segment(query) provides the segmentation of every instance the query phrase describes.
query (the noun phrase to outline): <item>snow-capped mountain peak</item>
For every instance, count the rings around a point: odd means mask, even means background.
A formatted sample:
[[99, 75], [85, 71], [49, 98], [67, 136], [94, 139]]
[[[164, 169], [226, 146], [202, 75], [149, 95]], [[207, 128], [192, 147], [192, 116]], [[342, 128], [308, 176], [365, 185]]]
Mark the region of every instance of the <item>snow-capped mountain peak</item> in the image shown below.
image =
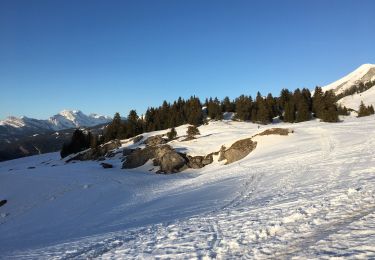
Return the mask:
[[110, 117], [94, 114], [94, 117], [92, 114], [88, 115], [85, 114], [79, 110], [63, 110], [58, 114], [51, 117], [48, 120], [54, 127], [55, 130], [85, 126], [93, 126], [106, 123], [110, 121]]
[[5, 119], [0, 121], [0, 126], [3, 126], [14, 129], [52, 130], [56, 131], [66, 129], [78, 127], [89, 127], [101, 124], [107, 123], [112, 119], [109, 117], [96, 114], [86, 115], [82, 111], [78, 110], [62, 110], [61, 112], [53, 116], [46, 120], [42, 120], [30, 118], [24, 116], [18, 117], [11, 116]]
[[374, 81], [375, 79], [375, 64], [363, 64], [355, 70], [342, 78], [334, 82], [323, 87], [323, 91], [333, 90], [334, 91], [336, 95], [340, 94], [349, 88], [354, 85], [358, 85], [360, 82], [365, 83], [369, 81]]

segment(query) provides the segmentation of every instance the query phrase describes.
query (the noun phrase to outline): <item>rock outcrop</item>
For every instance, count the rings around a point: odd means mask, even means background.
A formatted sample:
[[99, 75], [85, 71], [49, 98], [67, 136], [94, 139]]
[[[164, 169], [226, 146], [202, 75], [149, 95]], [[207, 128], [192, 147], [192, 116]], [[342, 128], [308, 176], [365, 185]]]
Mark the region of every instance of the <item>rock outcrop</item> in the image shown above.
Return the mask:
[[100, 164], [103, 168], [107, 169], [108, 168], [113, 168], [113, 165], [108, 163], [104, 163], [104, 162]]
[[147, 146], [143, 149], [134, 151], [134, 152], [127, 156], [122, 168], [135, 168], [143, 165], [149, 160], [154, 159], [153, 162], [155, 166], [160, 166], [159, 172], [164, 173], [172, 173], [181, 171], [181, 169], [185, 168], [187, 162], [183, 156], [175, 151], [171, 146], [167, 145], [162, 145], [160, 146]]
[[187, 156], [188, 162], [188, 164], [187, 164], [189, 168], [198, 169], [203, 167], [207, 165], [212, 163], [213, 161], [213, 154], [209, 154], [205, 156]]
[[279, 135], [286, 136], [290, 133], [293, 133], [293, 130], [285, 128], [270, 128], [272, 129], [268, 129], [264, 131], [263, 132], [258, 134], [259, 136], [270, 135]]
[[139, 135], [131, 139], [133, 142], [133, 144], [135, 144], [139, 142], [143, 139], [144, 136], [143, 135]]
[[246, 138], [248, 139], [243, 139], [238, 141], [233, 144], [230, 148], [226, 149], [223, 146], [220, 152], [219, 161], [224, 160], [226, 160], [226, 164], [229, 164], [242, 159], [245, 157], [252, 151], [256, 148], [257, 143], [251, 140], [253, 139], [250, 138]]
[[67, 160], [66, 162], [69, 162], [75, 160], [82, 160], [80, 161], [89, 160], [96, 160], [105, 156], [112, 155], [113, 155], [112, 151], [121, 147], [121, 145], [120, 141], [116, 139], [101, 145], [95, 148], [90, 148], [75, 155]]
[[167, 139], [166, 141], [161, 135], [155, 135], [157, 136], [152, 136], [146, 139], [144, 143], [148, 146], [155, 146], [167, 143]]

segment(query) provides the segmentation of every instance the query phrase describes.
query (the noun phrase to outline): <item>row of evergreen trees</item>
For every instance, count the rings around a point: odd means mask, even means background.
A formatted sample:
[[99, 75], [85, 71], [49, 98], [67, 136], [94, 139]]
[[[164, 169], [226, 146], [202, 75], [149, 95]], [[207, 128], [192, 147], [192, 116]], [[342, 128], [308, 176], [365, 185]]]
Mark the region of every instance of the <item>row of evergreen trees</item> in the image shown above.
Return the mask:
[[61, 157], [63, 158], [70, 154], [77, 153], [81, 151], [85, 150], [89, 148], [94, 148], [98, 146], [99, 144], [104, 142], [103, 137], [103, 136], [94, 135], [89, 131], [83, 131], [79, 129], [76, 129], [73, 133], [72, 137], [69, 143], [64, 143], [62, 148], [60, 152]]
[[369, 81], [365, 83], [361, 82], [360, 82], [356, 85], [354, 85], [344, 91], [336, 96], [336, 100], [338, 100], [346, 96], [348, 96], [352, 95], [356, 93], [361, 93], [369, 89], [374, 86], [375, 86], [375, 80], [371, 81]]
[[143, 118], [139, 117], [135, 110], [131, 110], [126, 120], [122, 120], [118, 112], [116, 113], [111, 124], [108, 125], [104, 133], [104, 137], [105, 141], [128, 138], [146, 132], [166, 129], [185, 124], [198, 125], [202, 124], [206, 116], [211, 119], [216, 120], [222, 120], [224, 112], [235, 112], [235, 119], [243, 121], [250, 121], [261, 124], [267, 124], [272, 122], [273, 118], [278, 117], [285, 122], [301, 122], [309, 120], [314, 116], [326, 122], [337, 122], [341, 109], [336, 104], [336, 97], [332, 91], [323, 92], [321, 88], [316, 87], [313, 97], [308, 89], [296, 89], [293, 93], [287, 89], [282, 90], [279, 97], [274, 97], [270, 93], [264, 98], [259, 91], [254, 99], [250, 96], [242, 95], [234, 100], [230, 100], [227, 96], [221, 101], [217, 98], [209, 98], [202, 104], [199, 98], [193, 96], [187, 100], [180, 98], [172, 103], [164, 101], [161, 106], [148, 108]]
[[363, 102], [362, 100], [361, 103], [359, 107], [358, 113], [358, 117], [362, 117], [367, 116], [374, 114], [375, 110], [374, 112], [374, 107], [372, 105], [368, 106], [366, 106]]
[[[273, 118], [277, 117], [282, 121], [291, 123], [307, 121], [314, 117], [318, 118], [325, 122], [339, 122], [339, 114], [346, 115], [349, 113], [347, 108], [336, 105], [337, 97], [332, 91], [323, 92], [320, 87], [316, 87], [313, 96], [307, 88], [292, 90], [282, 89], [279, 97], [273, 97], [271, 93], [264, 97], [259, 91], [254, 99], [250, 96], [242, 95], [232, 101], [227, 97], [220, 101], [218, 98], [207, 98], [203, 104], [198, 97], [193, 96], [186, 100], [180, 98], [172, 103], [165, 101], [161, 106], [148, 108], [144, 116], [139, 117], [135, 110], [131, 110], [125, 120], [122, 119], [119, 113], [116, 113], [112, 121], [105, 129], [100, 138], [89, 133], [75, 132], [72, 137], [77, 141], [63, 145], [62, 155], [66, 156], [68, 154], [86, 149], [114, 139], [124, 139], [132, 137], [145, 132], [160, 130], [177, 127], [184, 124], [199, 125], [203, 124], [206, 119], [221, 120], [224, 112], [231, 112], [235, 113], [235, 120], [250, 121], [261, 124], [267, 124], [272, 122]], [[367, 107], [362, 103], [357, 116], [364, 116], [375, 113], [372, 106]], [[361, 91], [368, 88], [370, 83], [366, 85], [357, 87], [355, 91]], [[175, 136], [175, 131], [172, 131], [171, 138]]]

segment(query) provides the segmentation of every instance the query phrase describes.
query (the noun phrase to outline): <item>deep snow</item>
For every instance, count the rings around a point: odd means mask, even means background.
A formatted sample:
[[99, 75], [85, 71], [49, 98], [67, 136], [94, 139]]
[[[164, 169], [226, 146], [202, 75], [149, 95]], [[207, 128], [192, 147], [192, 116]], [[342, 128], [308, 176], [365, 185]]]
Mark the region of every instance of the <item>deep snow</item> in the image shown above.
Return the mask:
[[[280, 123], [259, 128], [256, 124], [230, 121], [214, 122], [199, 128], [201, 135], [198, 139], [187, 142], [174, 141], [172, 145], [191, 154], [203, 155], [220, 149], [221, 144], [229, 144], [275, 126], [291, 128], [296, 132], [288, 136], [259, 136], [255, 138], [258, 143], [257, 148], [244, 159], [229, 165], [216, 162], [199, 170], [192, 170], [172, 175], [160, 175], [149, 172], [153, 167], [151, 163], [134, 170], [122, 170], [119, 156], [108, 160], [116, 166], [112, 169], [102, 169], [98, 162], [80, 162], [65, 164], [56, 153], [30, 157], [0, 163], [0, 199], [7, 199], [8, 203], [0, 209], [0, 259], [23, 258], [93, 258], [162, 258], [209, 258], [227, 259], [240, 258], [327, 258], [332, 257], [355, 258], [375, 258], [375, 159], [373, 152], [375, 141], [375, 116], [362, 118], [346, 117], [343, 122], [334, 124], [322, 123], [315, 120], [297, 124]], [[176, 128], [179, 135], [185, 134], [186, 126]], [[127, 147], [131, 142], [124, 142]]]

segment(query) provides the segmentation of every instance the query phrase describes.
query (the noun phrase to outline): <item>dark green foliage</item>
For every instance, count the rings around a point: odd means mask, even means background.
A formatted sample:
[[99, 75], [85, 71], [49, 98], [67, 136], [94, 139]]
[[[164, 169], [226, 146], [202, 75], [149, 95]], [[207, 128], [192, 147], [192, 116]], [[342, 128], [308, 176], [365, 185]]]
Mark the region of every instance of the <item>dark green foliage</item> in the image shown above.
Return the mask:
[[167, 136], [169, 140], [173, 140], [175, 137], [176, 139], [177, 133], [174, 127], [170, 128], [172, 129], [167, 133]]
[[307, 121], [311, 119], [311, 106], [312, 108], [311, 101], [311, 94], [309, 90], [308, 89], [304, 89], [303, 88], [302, 93], [298, 88], [294, 93], [293, 99], [295, 103], [296, 113], [296, 117], [295, 122], [300, 122]]
[[343, 92], [336, 96], [336, 101], [346, 96], [349, 96], [357, 93], [361, 93], [375, 86], [375, 81], [369, 81], [365, 83], [365, 84], [361, 82], [357, 85], [354, 85], [347, 89]]
[[200, 101], [198, 97], [192, 96], [186, 103], [184, 108], [187, 119], [187, 123], [194, 125], [199, 125], [203, 123], [203, 117], [202, 106]]
[[64, 143], [60, 153], [61, 157], [63, 158], [71, 154], [76, 153], [77, 153], [86, 149], [90, 148], [92, 141], [93, 136], [89, 131], [86, 135], [82, 130], [76, 129], [73, 134], [70, 142], [68, 143]]
[[322, 114], [324, 109], [324, 105], [323, 98], [324, 95], [322, 90], [321, 87], [316, 87], [315, 90], [314, 95], [312, 99], [312, 110], [316, 118], [322, 118]]
[[[116, 139], [129, 138], [145, 132], [160, 130], [171, 128], [185, 124], [200, 125], [204, 122], [208, 122], [207, 117], [215, 120], [219, 120], [223, 119], [223, 112], [235, 112], [235, 119], [245, 121], [250, 121], [263, 124], [271, 123], [273, 118], [279, 116], [280, 119], [286, 122], [300, 122], [310, 120], [313, 112], [316, 117], [328, 122], [337, 122], [339, 112], [344, 114], [345, 109], [337, 108], [335, 101], [336, 97], [330, 92], [323, 93], [322, 89], [317, 87], [312, 98], [309, 89], [296, 89], [293, 93], [286, 89], [282, 89], [279, 97], [274, 97], [269, 93], [265, 99], [258, 91], [255, 102], [252, 100], [251, 96], [241, 95], [233, 102], [226, 96], [221, 102], [216, 98], [205, 99], [205, 103], [207, 115], [202, 110], [202, 104], [198, 97], [192, 96], [187, 101], [180, 97], [172, 103], [164, 101], [161, 106], [148, 108], [144, 117], [139, 118], [135, 110], [131, 110], [127, 118], [126, 123], [122, 121], [120, 115], [116, 113], [112, 122], [107, 126], [103, 137], [105, 141]], [[92, 140], [92, 146], [95, 146], [98, 140]]]
[[313, 101], [312, 105], [313, 111], [315, 114], [315, 116], [325, 122], [339, 122], [339, 117], [338, 119], [339, 113], [338, 108], [336, 104], [336, 97], [333, 91], [327, 91], [323, 93], [322, 89], [320, 87], [316, 87], [314, 95], [312, 101]]
[[374, 114], [374, 109], [372, 105], [368, 106], [365, 106], [362, 100], [361, 103], [359, 107], [358, 113], [358, 117], [362, 117], [367, 116]]
[[123, 121], [122, 122], [121, 117], [119, 113], [115, 113], [114, 117], [111, 123], [106, 127], [104, 135], [104, 138], [106, 142], [114, 139], [121, 139], [126, 137], [126, 128]]
[[343, 108], [340, 104], [338, 107], [338, 111], [339, 115], [343, 115], [346, 116], [350, 114], [349, 110], [344, 106]]
[[120, 131], [122, 135], [125, 131], [125, 136], [121, 135], [120, 135], [116, 138], [122, 139], [121, 137], [125, 138], [129, 138], [137, 135], [143, 132], [143, 129], [142, 122], [139, 117], [136, 111], [135, 110], [131, 110], [128, 115], [127, 120], [125, 124], [123, 124], [124, 129], [125, 127], [124, 131]]
[[187, 130], [187, 133], [188, 137], [192, 138], [193, 137], [196, 135], [200, 135], [199, 128], [198, 130], [197, 126], [193, 125], [194, 126], [189, 126]]
[[235, 118], [239, 120], [241, 120], [246, 121], [251, 119], [252, 100], [251, 97], [243, 95], [242, 95], [235, 100], [236, 114]]
[[296, 106], [297, 108], [296, 122], [300, 122], [307, 121], [311, 119], [311, 113], [310, 111], [308, 102], [303, 98], [298, 102]]
[[223, 115], [220, 104], [220, 102], [216, 97], [213, 101], [211, 97], [207, 102], [207, 105], [208, 117], [215, 120], [219, 120], [223, 119]]
[[230, 97], [226, 97], [222, 100], [221, 105], [222, 112], [235, 112], [235, 106], [234, 102], [233, 102], [228, 98]]
[[286, 102], [284, 106], [284, 116], [283, 118], [284, 122], [288, 122], [292, 123], [295, 122], [296, 117], [295, 116], [296, 112], [295, 111], [295, 106], [293, 101], [291, 100], [287, 102]]
[[261, 96], [260, 92], [257, 93], [257, 94], [255, 107], [257, 108], [256, 119], [255, 121], [260, 123], [263, 124], [267, 124], [271, 122], [272, 120], [272, 114], [271, 116], [272, 111], [267, 104], [266, 100]]

